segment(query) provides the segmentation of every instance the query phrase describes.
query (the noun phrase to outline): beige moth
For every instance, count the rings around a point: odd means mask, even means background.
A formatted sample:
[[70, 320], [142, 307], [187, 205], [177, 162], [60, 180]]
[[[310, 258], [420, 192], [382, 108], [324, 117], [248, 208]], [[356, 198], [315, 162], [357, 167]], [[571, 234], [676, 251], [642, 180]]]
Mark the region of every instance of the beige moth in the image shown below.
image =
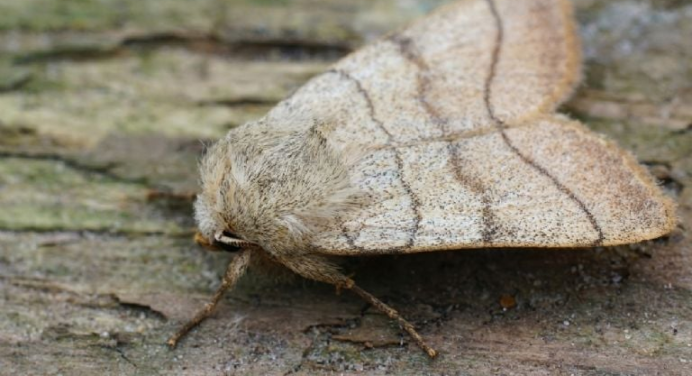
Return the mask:
[[417, 22], [347, 56], [272, 109], [264, 118], [233, 129], [210, 148], [200, 164], [202, 190], [194, 204], [200, 242], [238, 250], [211, 302], [168, 341], [171, 346], [212, 312], [225, 291], [233, 286], [255, 258], [269, 259], [304, 277], [351, 290], [397, 322], [430, 357], [437, 354], [400, 314], [357, 286], [329, 260], [334, 256], [407, 253], [490, 247], [587, 247], [616, 245], [652, 239], [670, 232], [675, 224], [674, 207], [644, 168], [628, 153], [576, 121], [554, 112], [579, 83], [581, 71], [580, 41], [569, 0], [464, 0], [445, 6]]

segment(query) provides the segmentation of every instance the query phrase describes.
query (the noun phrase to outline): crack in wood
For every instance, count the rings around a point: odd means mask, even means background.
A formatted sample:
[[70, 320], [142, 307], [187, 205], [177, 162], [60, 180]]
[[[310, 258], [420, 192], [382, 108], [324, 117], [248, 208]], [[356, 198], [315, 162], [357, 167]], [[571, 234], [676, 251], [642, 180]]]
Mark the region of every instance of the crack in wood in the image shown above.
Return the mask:
[[6, 151], [0, 151], [0, 159], [7, 158], [22, 159], [26, 160], [58, 162], [71, 169], [84, 174], [100, 176], [116, 182], [122, 183], [148, 186], [148, 179], [144, 178], [128, 178], [120, 176], [110, 171], [117, 166], [117, 163], [109, 163], [104, 165], [98, 166], [86, 164], [74, 159], [69, 158], [58, 154], [32, 153], [26, 153]]
[[284, 58], [319, 58], [331, 60], [344, 56], [352, 50], [351, 46], [344, 43], [330, 43], [313, 40], [296, 38], [285, 38], [245, 39], [225, 40], [221, 37], [213, 33], [182, 33], [168, 32], [128, 36], [111, 46], [69, 46], [34, 52], [16, 57], [13, 62], [20, 65], [40, 64], [59, 61], [80, 62], [96, 61], [124, 57], [138, 51], [152, 51], [164, 48], [177, 47], [196, 53], [207, 55], [231, 56], [235, 58], [247, 58], [252, 59], [263, 56], [278, 54]]

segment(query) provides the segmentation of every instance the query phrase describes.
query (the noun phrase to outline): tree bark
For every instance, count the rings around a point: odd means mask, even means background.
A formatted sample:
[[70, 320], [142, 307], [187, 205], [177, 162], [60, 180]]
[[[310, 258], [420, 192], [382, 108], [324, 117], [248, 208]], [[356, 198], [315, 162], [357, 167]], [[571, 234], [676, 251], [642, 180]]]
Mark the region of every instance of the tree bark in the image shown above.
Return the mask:
[[678, 204], [680, 227], [670, 236], [642, 244], [612, 248], [545, 250], [479, 250], [348, 259], [343, 266], [361, 286], [409, 318], [441, 355], [432, 362], [390, 321], [347, 291], [337, 295], [332, 287], [302, 280], [250, 274], [224, 299], [216, 313], [170, 351], [165, 340], [212, 295], [232, 255], [204, 251], [193, 243], [192, 198], [197, 187], [196, 165], [204, 143], [222, 137], [229, 128], [261, 116], [277, 102], [346, 53], [424, 13], [443, 1], [296, 1], [220, 0], [142, 2], [126, 0], [98, 1], [0, 1], [0, 375], [165, 375], [492, 374], [689, 374], [692, 361], [692, 135], [692, 5], [687, 1], [575, 0], [586, 57], [584, 85], [561, 110], [616, 140], [644, 162]]

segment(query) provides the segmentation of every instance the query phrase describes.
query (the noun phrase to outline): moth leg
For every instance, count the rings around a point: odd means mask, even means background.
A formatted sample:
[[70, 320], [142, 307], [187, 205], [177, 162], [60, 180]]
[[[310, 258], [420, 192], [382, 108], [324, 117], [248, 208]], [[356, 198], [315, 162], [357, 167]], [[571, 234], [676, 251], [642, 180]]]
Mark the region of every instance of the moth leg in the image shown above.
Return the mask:
[[352, 283], [350, 289], [364, 300], [373, 306], [381, 312], [387, 315], [390, 319], [397, 320], [399, 324], [413, 339], [420, 348], [427, 353], [428, 356], [432, 358], [436, 357], [437, 353], [433, 348], [431, 348], [417, 332], [412, 324], [402, 317], [400, 316], [398, 312], [356, 285]]
[[386, 315], [391, 319], [396, 320], [399, 324], [428, 356], [432, 358], [436, 357], [437, 353], [433, 348], [429, 346], [421, 336], [417, 332], [412, 324], [401, 316], [398, 312], [374, 296], [357, 286], [353, 280], [344, 275], [332, 264], [319, 257], [304, 256], [296, 258], [280, 258], [279, 261], [284, 265], [298, 274], [306, 278], [336, 285], [338, 289], [347, 289], [351, 290], [378, 310]]
[[209, 302], [205, 304], [203, 308], [189, 321], [172, 336], [167, 342], [170, 348], [175, 348], [180, 339], [186, 335], [189, 331], [198, 325], [204, 320], [211, 315], [226, 291], [234, 286], [242, 275], [244, 274], [250, 262], [250, 256], [251, 250], [247, 249], [238, 254], [229, 264], [226, 271], [221, 284]]

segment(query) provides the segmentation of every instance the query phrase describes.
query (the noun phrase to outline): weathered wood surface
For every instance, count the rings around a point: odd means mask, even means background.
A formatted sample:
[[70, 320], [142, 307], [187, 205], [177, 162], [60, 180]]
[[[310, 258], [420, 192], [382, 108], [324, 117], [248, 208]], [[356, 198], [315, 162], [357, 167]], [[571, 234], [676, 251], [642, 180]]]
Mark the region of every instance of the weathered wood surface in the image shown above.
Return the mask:
[[299, 280], [279, 282], [262, 275], [251, 275], [226, 299], [218, 313], [171, 352], [164, 341], [212, 293], [230, 256], [204, 252], [191, 242], [192, 222], [189, 196], [196, 190], [196, 162], [204, 141], [222, 136], [228, 128], [260, 115], [288, 93], [348, 51], [444, 2], [433, 0], [326, 1], [184, 0], [141, 1], [135, 0], [0, 0], [0, 375], [103, 375], [386, 374], [445, 375], [478, 374], [601, 374], [684, 375], [692, 369], [692, 115], [692, 5], [687, 1], [576, 1], [587, 60], [584, 86], [563, 109], [633, 151], [661, 179], [664, 190], [678, 201], [681, 226], [671, 236], [645, 244], [607, 249], [543, 250], [482, 250], [348, 260], [344, 266], [367, 289], [401, 310], [442, 354], [430, 362], [393, 324], [348, 293], [336, 295], [331, 287]]

